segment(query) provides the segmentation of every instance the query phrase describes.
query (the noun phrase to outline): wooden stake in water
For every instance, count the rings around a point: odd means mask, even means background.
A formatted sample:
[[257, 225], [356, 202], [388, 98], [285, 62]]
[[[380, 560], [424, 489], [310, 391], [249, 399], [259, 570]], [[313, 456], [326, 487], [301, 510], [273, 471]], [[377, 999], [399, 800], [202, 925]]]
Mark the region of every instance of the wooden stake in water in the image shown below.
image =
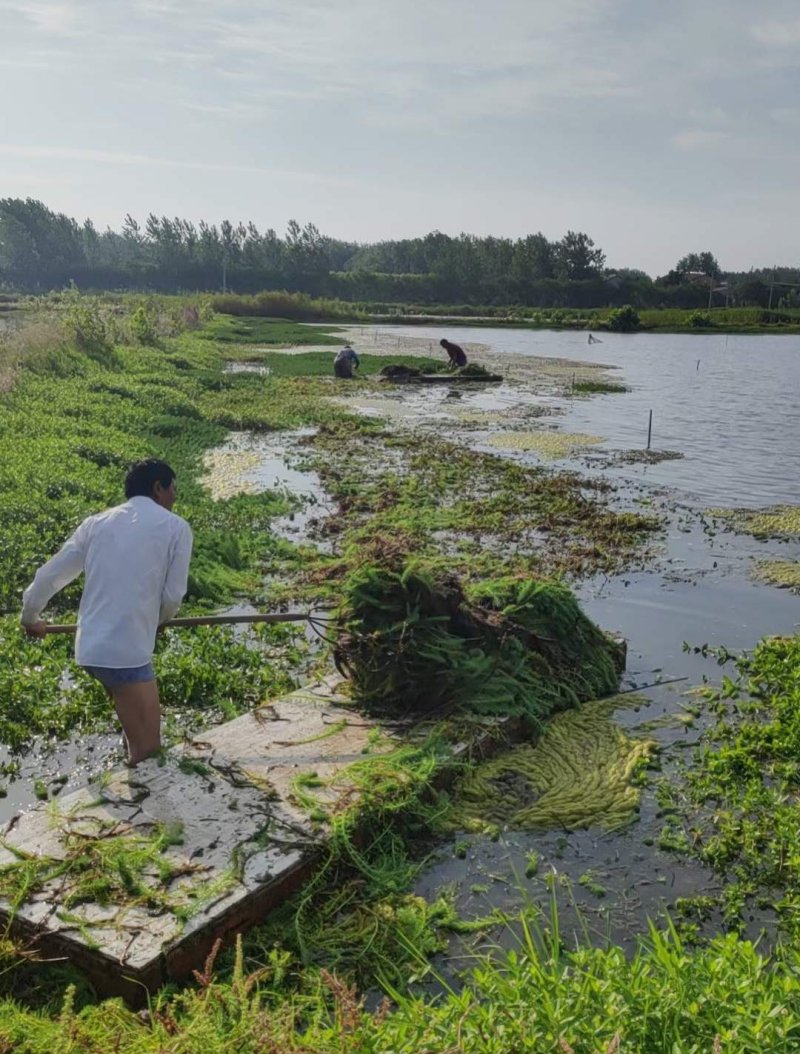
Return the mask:
[[649, 452], [651, 444], [652, 424], [653, 411], [650, 408], [649, 415], [647, 446], [646, 448]]

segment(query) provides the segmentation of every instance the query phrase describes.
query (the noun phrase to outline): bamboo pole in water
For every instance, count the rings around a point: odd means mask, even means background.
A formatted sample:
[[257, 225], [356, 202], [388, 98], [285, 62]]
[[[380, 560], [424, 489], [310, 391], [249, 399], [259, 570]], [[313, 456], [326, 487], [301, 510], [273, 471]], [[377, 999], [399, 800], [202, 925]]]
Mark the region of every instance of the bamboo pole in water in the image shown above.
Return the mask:
[[[310, 613], [292, 613], [270, 614], [254, 613], [256, 614], [226, 615], [216, 615], [176, 618], [164, 623], [164, 627], [191, 627], [205, 625], [244, 624], [257, 623], [278, 623], [307, 621], [311, 617]], [[51, 624], [46, 627], [46, 634], [66, 634], [75, 633], [77, 628], [76, 624]]]

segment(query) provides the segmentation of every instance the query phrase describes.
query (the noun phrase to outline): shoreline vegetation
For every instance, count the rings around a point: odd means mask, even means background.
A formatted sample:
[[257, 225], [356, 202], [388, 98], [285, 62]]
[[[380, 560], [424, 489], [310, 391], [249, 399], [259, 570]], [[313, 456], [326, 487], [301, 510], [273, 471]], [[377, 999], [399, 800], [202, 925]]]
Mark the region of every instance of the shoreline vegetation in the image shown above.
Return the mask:
[[[85, 515], [117, 500], [121, 471], [133, 457], [154, 454], [173, 462], [180, 480], [180, 507], [196, 534], [187, 612], [239, 603], [341, 605], [340, 660], [355, 668], [356, 695], [408, 702], [414, 680], [437, 674], [440, 691], [472, 700], [457, 718], [482, 722], [517, 698], [517, 712], [572, 749], [577, 700], [614, 693], [618, 682], [618, 647], [582, 615], [568, 584], [599, 571], [615, 571], [641, 563], [663, 525], [657, 516], [617, 508], [610, 483], [475, 452], [433, 435], [413, 434], [342, 406], [330, 368], [331, 353], [311, 348], [341, 342], [334, 325], [313, 330], [288, 315], [221, 316], [207, 297], [85, 297], [75, 290], [49, 298], [0, 347], [0, 683], [4, 781], [13, 781], [33, 737], [62, 741], [109, 727], [108, 705], [88, 678], [63, 691], [62, 671], [73, 671], [64, 639], [37, 647], [19, 635], [18, 596], [33, 570]], [[430, 902], [413, 893], [414, 882], [440, 840], [471, 821], [489, 785], [497, 824], [506, 820], [501, 765], [465, 770], [464, 797], [436, 784], [442, 731], [352, 766], [368, 795], [357, 825], [347, 810], [332, 818], [331, 846], [322, 869], [307, 886], [226, 950], [217, 947], [190, 984], [166, 986], [139, 1012], [98, 997], [70, 963], [43, 961], [35, 948], [0, 937], [0, 1051], [30, 1054], [418, 1054], [633, 1051], [645, 1054], [793, 1054], [800, 1041], [800, 945], [792, 919], [800, 892], [794, 836], [798, 826], [797, 644], [768, 640], [708, 702], [720, 719], [700, 745], [698, 776], [686, 787], [661, 789], [673, 852], [700, 855], [731, 880], [724, 905], [734, 930], [706, 939], [695, 928], [662, 920], [641, 934], [634, 951], [571, 942], [560, 932], [554, 876], [547, 876], [550, 906], [463, 919], [446, 888]], [[291, 629], [268, 626], [247, 641], [217, 628], [160, 642], [157, 658], [171, 740], [257, 707], [324, 658]], [[233, 432], [295, 438], [307, 469], [317, 472], [326, 496], [299, 544], [279, 536], [274, 523], [298, 506], [286, 492], [209, 494], [206, 460]], [[613, 731], [605, 702], [584, 714], [593, 741], [601, 724], [603, 779], [591, 807], [610, 824], [628, 823], [634, 814], [651, 746]], [[748, 901], [779, 894], [788, 922], [785, 941], [770, 956], [734, 931]], [[556, 772], [539, 752], [524, 759], [531, 782], [551, 790], [548, 811], [585, 826], [571, 772], [578, 755]], [[385, 357], [366, 355], [360, 387], [369, 392]], [[464, 969], [449, 971], [440, 956], [459, 940]], [[71, 587], [55, 603], [53, 613], [73, 611], [78, 591]], [[225, 372], [229, 362], [246, 360], [269, 372]], [[20, 896], [19, 873], [5, 871], [0, 884]], [[710, 797], [722, 804], [707, 822], [704, 810]], [[297, 791], [316, 809], [312, 785]], [[281, 355], [286, 345], [310, 349]]]
[[[203, 304], [218, 317], [207, 334], [210, 338], [234, 344], [252, 342], [259, 318], [290, 323], [314, 323], [331, 327], [350, 324], [532, 329], [537, 330], [570, 330], [596, 334], [615, 333], [691, 334], [696, 335], [800, 335], [800, 308], [775, 309], [759, 307], [714, 307], [707, 309], [657, 308], [636, 309], [630, 305], [584, 308], [402, 303], [345, 300], [283, 291], [267, 291], [250, 295], [224, 294], [184, 295], [95, 293], [93, 298], [124, 313], [131, 303], [150, 305], [149, 310], [161, 313], [190, 299]], [[8, 325], [42, 311], [57, 310], [70, 293], [66, 291], [37, 296], [7, 295], [0, 308]], [[265, 343], [284, 344], [309, 343], [298, 329], [289, 325], [284, 335], [273, 329]], [[312, 342], [318, 344], [337, 344], [335, 332]]]

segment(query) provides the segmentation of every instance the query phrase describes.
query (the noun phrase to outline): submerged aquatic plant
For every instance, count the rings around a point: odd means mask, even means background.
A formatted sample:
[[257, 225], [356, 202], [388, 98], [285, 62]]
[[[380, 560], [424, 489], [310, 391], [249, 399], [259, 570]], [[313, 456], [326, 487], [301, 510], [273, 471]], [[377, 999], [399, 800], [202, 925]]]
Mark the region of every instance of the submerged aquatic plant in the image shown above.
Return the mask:
[[633, 778], [650, 759], [658, 747], [653, 740], [629, 737], [612, 719], [615, 709], [635, 704], [628, 695], [584, 704], [580, 708], [556, 715], [546, 723], [536, 744], [524, 744], [468, 769], [455, 788], [454, 821], [468, 828], [480, 828], [490, 824], [523, 828], [577, 828], [598, 824], [611, 830], [628, 824], [637, 814], [640, 793]]

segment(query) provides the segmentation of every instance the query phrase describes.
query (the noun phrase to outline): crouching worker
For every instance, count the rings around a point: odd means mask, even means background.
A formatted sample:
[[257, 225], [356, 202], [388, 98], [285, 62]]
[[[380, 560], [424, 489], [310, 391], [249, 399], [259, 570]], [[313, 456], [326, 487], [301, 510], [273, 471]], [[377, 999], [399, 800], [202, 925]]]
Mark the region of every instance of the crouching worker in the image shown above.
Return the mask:
[[449, 359], [449, 369], [461, 368], [467, 365], [467, 357], [463, 349], [458, 345], [445, 339], [441, 339], [440, 344], [447, 352]]
[[337, 353], [334, 362], [334, 373], [337, 378], [347, 379], [354, 378], [353, 369], [360, 367], [360, 362], [356, 353], [353, 348], [347, 345]]
[[45, 637], [48, 628], [41, 615], [51, 598], [81, 574], [85, 576], [78, 616], [75, 652], [76, 662], [105, 686], [114, 704], [125, 735], [129, 765], [134, 765], [160, 749], [160, 707], [158, 689], [152, 664], [157, 628], [176, 614], [186, 591], [193, 536], [187, 522], [170, 511], [176, 499], [175, 473], [164, 461], [149, 459], [134, 464], [125, 479], [125, 503], [84, 519], [59, 552], [37, 571], [33, 583], [24, 591], [21, 623], [29, 637]]

